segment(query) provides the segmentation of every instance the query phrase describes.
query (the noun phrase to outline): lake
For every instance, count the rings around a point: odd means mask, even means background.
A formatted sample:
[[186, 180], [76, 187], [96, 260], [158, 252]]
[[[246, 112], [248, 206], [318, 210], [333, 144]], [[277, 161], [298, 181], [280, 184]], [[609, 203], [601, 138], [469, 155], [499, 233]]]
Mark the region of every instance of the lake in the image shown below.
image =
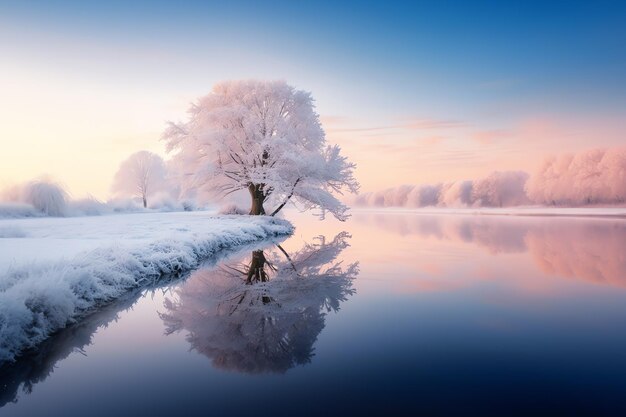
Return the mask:
[[393, 211], [356, 211], [348, 222], [321, 221], [307, 215], [287, 213], [297, 229], [294, 235], [282, 241], [262, 243], [239, 250], [166, 285], [134, 293], [56, 335], [37, 350], [0, 372], [0, 416], [252, 415], [494, 415], [563, 414], [574, 415], [626, 415], [626, 219], [611, 218], [490, 216], [412, 213]]

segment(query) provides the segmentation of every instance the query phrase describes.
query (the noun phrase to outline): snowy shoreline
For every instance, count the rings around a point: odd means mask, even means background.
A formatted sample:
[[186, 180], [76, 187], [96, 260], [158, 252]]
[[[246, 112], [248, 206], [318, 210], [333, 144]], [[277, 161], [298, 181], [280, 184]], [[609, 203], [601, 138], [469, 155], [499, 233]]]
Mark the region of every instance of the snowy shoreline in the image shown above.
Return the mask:
[[206, 213], [157, 213], [146, 215], [121, 215], [90, 217], [75, 219], [34, 219], [0, 220], [0, 230], [10, 231], [0, 242], [0, 363], [14, 360], [22, 351], [36, 346], [56, 331], [63, 328], [131, 290], [155, 283], [164, 277], [194, 269], [202, 261], [220, 252], [265, 239], [292, 234], [293, 226], [284, 220], [269, 217], [229, 216], [211, 216]]

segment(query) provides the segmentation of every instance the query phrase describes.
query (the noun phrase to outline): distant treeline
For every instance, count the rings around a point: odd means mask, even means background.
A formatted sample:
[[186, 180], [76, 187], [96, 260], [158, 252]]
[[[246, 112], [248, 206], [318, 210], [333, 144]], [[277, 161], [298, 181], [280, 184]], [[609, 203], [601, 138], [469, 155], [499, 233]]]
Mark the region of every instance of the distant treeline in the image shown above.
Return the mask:
[[377, 192], [360, 194], [354, 202], [358, 206], [395, 207], [426, 207], [430, 206], [451, 207], [508, 207], [534, 204], [564, 206], [575, 206], [601, 204], [618, 204], [626, 202], [626, 147], [605, 149], [595, 149], [572, 154], [565, 154], [554, 157], [547, 158], [536, 172], [531, 175], [522, 171], [495, 171], [483, 178], [444, 183], [420, 185], [404, 185]]

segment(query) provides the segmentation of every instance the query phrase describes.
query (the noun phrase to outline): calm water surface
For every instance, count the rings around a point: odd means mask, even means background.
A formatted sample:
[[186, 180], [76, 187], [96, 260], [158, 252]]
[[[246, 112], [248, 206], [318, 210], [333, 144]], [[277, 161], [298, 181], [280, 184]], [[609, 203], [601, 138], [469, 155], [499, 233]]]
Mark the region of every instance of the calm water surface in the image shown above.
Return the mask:
[[388, 212], [355, 212], [350, 222], [319, 221], [300, 215], [289, 216], [298, 227], [295, 235], [281, 242], [264, 242], [199, 269], [171, 285], [130, 295], [55, 337], [30, 356], [0, 371], [0, 415], [14, 416], [207, 415], [417, 415], [525, 415], [529, 414], [626, 415], [626, 219], [434, 215]]

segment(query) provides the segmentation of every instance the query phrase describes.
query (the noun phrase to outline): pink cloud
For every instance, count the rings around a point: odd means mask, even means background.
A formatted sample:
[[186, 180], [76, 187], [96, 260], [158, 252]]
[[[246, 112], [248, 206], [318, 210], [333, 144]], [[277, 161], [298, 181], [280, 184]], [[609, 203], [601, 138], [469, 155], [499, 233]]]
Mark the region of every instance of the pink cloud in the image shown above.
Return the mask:
[[416, 139], [417, 144], [422, 145], [430, 146], [435, 145], [437, 145], [443, 142], [446, 138], [445, 136], [437, 135], [432, 135], [434, 136], [429, 136]]
[[323, 116], [319, 118], [329, 132], [366, 132], [377, 131], [400, 130], [425, 130], [452, 129], [470, 126], [465, 121], [454, 120], [419, 118], [400, 119], [400, 122], [381, 125], [367, 126], [358, 126], [359, 123], [340, 116]]
[[510, 138], [512, 135], [511, 131], [495, 129], [497, 130], [485, 130], [476, 132], [472, 134], [471, 139], [476, 142], [481, 144], [486, 145], [492, 144], [502, 139]]

